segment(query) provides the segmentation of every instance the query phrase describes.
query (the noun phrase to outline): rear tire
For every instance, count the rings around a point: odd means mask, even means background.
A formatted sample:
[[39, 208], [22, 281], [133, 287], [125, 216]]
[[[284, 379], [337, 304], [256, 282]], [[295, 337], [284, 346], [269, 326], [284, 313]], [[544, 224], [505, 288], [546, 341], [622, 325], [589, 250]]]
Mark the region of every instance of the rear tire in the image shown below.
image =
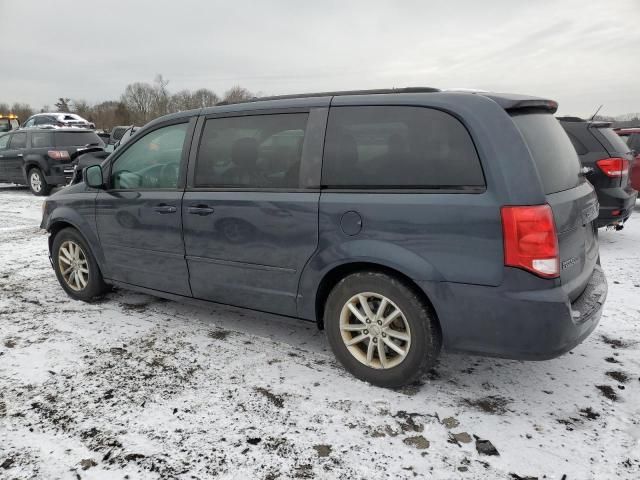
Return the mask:
[[102, 295], [108, 291], [108, 287], [105, 283], [97, 263], [90, 249], [78, 231], [72, 228], [64, 228], [54, 237], [52, 247], [52, 259], [55, 272], [59, 282], [67, 294], [74, 299], [88, 302]]
[[35, 167], [29, 170], [27, 174], [27, 179], [29, 187], [32, 193], [37, 196], [48, 196], [53, 186], [48, 185], [44, 176], [42, 172], [39, 168]]
[[441, 341], [434, 314], [412, 288], [398, 279], [380, 272], [366, 271], [352, 274], [341, 280], [332, 290], [325, 305], [324, 323], [330, 345], [336, 357], [348, 371], [358, 378], [377, 386], [390, 388], [399, 387], [413, 382], [434, 366], [441, 347]]

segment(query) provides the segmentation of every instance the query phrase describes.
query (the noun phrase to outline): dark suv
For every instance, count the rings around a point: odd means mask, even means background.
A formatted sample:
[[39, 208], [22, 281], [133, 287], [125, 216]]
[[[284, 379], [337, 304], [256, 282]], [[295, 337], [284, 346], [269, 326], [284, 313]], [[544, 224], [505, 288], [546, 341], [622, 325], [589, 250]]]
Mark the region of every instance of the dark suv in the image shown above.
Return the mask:
[[54, 186], [67, 184], [73, 174], [73, 158], [77, 151], [90, 146], [103, 146], [103, 143], [94, 131], [76, 128], [44, 129], [33, 128], [26, 130], [18, 130], [0, 136], [0, 182], [7, 182], [28, 185], [35, 195], [47, 195]]
[[594, 185], [600, 206], [600, 211], [597, 223], [598, 227], [613, 226], [620, 230], [633, 211], [635, 204], [637, 193], [630, 184], [630, 167], [633, 163], [633, 156], [628, 145], [612, 130], [610, 122], [588, 121], [575, 117], [559, 117], [561, 124], [567, 133], [585, 170], [586, 178]]
[[387, 91], [343, 92], [272, 98], [172, 114], [151, 122], [101, 164], [84, 169], [84, 181], [66, 188], [46, 200], [41, 227], [49, 231], [51, 262], [62, 288], [74, 299], [92, 300], [112, 284], [176, 300], [211, 301], [312, 320], [325, 329], [335, 355], [353, 375], [380, 386], [398, 386], [411, 381], [433, 365], [441, 348], [521, 359], [548, 359], [574, 348], [597, 326], [608, 288], [599, 261], [596, 221], [599, 206], [592, 186], [580, 173], [580, 163], [568, 137], [554, 117], [556, 102], [526, 96], [443, 92], [418, 88]]

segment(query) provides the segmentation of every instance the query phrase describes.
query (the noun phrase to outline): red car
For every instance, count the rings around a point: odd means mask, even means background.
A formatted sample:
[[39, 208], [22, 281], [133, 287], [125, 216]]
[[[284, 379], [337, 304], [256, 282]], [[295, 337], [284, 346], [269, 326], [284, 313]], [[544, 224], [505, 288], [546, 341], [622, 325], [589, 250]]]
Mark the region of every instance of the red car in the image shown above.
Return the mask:
[[630, 181], [631, 185], [635, 190], [640, 191], [640, 127], [632, 127], [630, 128], [619, 128], [615, 129], [616, 133], [623, 138], [634, 153], [635, 160], [630, 169]]

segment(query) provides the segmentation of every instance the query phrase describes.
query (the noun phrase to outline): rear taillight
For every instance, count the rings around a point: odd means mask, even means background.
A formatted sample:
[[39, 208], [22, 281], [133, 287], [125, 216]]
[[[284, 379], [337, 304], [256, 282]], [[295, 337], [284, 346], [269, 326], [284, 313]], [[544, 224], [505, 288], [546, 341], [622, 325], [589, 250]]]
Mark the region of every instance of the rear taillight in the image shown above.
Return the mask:
[[63, 151], [55, 150], [50, 150], [48, 151], [48, 155], [51, 159], [58, 160], [69, 160], [70, 158], [69, 152], [67, 151], [61, 150]]
[[555, 278], [559, 276], [559, 249], [556, 229], [552, 211], [549, 205], [538, 205], [534, 206], [503, 206], [501, 210], [504, 246], [504, 257], [505, 265], [524, 269], [544, 278]]
[[629, 161], [625, 159], [621, 158], [613, 157], [615, 158], [607, 158], [599, 160], [596, 163], [599, 168], [608, 176], [614, 178], [618, 178], [628, 173], [629, 167]]

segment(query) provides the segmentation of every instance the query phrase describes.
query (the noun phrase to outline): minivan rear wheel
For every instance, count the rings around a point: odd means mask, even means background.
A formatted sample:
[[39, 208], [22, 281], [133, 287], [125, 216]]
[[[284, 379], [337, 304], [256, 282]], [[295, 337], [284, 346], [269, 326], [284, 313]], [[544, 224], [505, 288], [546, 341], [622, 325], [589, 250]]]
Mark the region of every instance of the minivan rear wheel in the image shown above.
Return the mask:
[[65, 228], [56, 234], [53, 241], [52, 250], [52, 259], [55, 272], [59, 282], [68, 295], [76, 300], [90, 301], [103, 294], [108, 290], [96, 261], [92, 253], [81, 235], [74, 228]]
[[330, 345], [336, 357], [348, 371], [358, 378], [381, 387], [397, 387], [413, 382], [434, 365], [440, 350], [441, 342], [433, 313], [412, 288], [398, 279], [383, 273], [369, 271], [351, 274], [340, 281], [332, 290], [325, 306], [324, 323]]
[[45, 196], [49, 194], [52, 187], [48, 185], [44, 176], [39, 168], [33, 168], [28, 171], [27, 178], [29, 187], [32, 193], [37, 196]]

